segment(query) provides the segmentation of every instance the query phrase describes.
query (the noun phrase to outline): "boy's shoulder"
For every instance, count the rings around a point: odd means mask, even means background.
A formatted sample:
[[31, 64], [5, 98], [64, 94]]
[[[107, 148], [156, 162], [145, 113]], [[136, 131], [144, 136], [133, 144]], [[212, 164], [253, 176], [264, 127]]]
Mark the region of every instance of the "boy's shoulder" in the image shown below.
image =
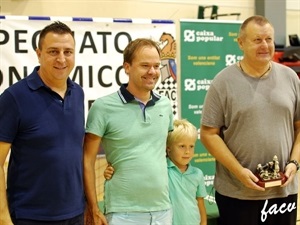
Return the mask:
[[203, 171], [198, 167], [191, 165], [191, 164], [190, 162], [188, 170], [192, 171], [194, 173], [198, 173], [202, 175], [203, 175]]

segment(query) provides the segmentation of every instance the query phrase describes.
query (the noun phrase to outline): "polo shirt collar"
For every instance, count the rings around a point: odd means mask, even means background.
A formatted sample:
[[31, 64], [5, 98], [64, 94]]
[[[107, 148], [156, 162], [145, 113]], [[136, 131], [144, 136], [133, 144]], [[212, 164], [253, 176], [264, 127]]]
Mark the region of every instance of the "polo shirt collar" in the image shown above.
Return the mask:
[[[123, 83], [118, 91], [118, 94], [121, 100], [124, 104], [131, 102], [135, 100], [135, 97], [126, 89], [128, 85], [128, 83], [124, 84]], [[152, 91], [151, 92], [151, 98], [147, 105], [154, 105], [161, 97], [160, 95]]]
[[[39, 70], [40, 66], [36, 66], [38, 67], [35, 67], [32, 73], [27, 79], [27, 83], [30, 89], [31, 88], [33, 90], [37, 90], [42, 87], [46, 87], [46, 85], [44, 84], [37, 71]], [[70, 78], [68, 76], [67, 83], [68, 88], [70, 88], [74, 87], [74, 85]]]

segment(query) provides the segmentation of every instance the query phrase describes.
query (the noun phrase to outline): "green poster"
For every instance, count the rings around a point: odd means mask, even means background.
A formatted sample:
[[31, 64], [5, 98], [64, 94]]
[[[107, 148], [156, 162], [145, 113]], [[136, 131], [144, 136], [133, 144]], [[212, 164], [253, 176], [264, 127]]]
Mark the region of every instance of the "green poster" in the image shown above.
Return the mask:
[[[237, 21], [200, 20], [180, 20], [180, 61], [181, 65], [180, 78], [180, 84], [181, 118], [186, 118], [198, 128], [200, 127], [200, 122], [205, 95], [209, 87], [212, 80], [217, 73], [224, 68], [237, 62], [242, 59], [242, 53], [239, 48], [237, 42], [238, 33], [241, 22]], [[199, 141], [196, 146], [195, 151], [195, 155], [191, 163], [198, 167], [203, 171], [208, 195], [206, 199], [208, 215], [213, 217], [216, 210], [213, 187], [213, 182], [215, 171], [215, 159], [210, 155]]]

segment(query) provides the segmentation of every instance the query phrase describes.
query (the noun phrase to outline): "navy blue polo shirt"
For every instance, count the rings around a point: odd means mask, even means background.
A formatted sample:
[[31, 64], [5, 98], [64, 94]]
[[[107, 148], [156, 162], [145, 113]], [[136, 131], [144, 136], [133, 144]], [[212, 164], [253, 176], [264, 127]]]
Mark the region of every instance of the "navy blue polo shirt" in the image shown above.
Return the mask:
[[27, 77], [6, 89], [0, 96], [0, 141], [11, 143], [11, 153], [9, 161], [7, 180], [7, 192], [10, 211], [13, 216], [17, 218], [39, 220], [46, 220], [51, 221], [68, 219], [83, 213], [84, 208], [83, 173], [82, 161], [83, 155], [84, 121], [84, 96], [82, 88], [77, 84], [68, 79], [67, 83], [68, 89], [64, 99], [44, 85], [37, 73], [38, 67], [36, 67], [32, 73]]

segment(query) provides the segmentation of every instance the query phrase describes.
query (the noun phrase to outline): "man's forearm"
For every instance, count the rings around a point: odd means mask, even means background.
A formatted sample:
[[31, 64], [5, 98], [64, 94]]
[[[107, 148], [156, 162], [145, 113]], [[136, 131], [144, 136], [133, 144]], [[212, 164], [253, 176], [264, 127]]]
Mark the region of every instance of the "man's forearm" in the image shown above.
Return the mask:
[[297, 160], [299, 163], [300, 159], [300, 122], [296, 122], [295, 125], [295, 139], [293, 144], [293, 148], [291, 153], [289, 161], [290, 160]]
[[1, 198], [0, 205], [0, 225], [13, 225], [9, 212], [7, 199], [6, 190], [5, 176], [3, 167], [1, 167], [0, 170], [0, 200]]
[[219, 162], [235, 175], [239, 173], [242, 169], [243, 168], [228, 148], [224, 142], [220, 137], [218, 134], [202, 134], [201, 139], [201, 141], [207, 150], [211, 155], [215, 157], [215, 159]]

